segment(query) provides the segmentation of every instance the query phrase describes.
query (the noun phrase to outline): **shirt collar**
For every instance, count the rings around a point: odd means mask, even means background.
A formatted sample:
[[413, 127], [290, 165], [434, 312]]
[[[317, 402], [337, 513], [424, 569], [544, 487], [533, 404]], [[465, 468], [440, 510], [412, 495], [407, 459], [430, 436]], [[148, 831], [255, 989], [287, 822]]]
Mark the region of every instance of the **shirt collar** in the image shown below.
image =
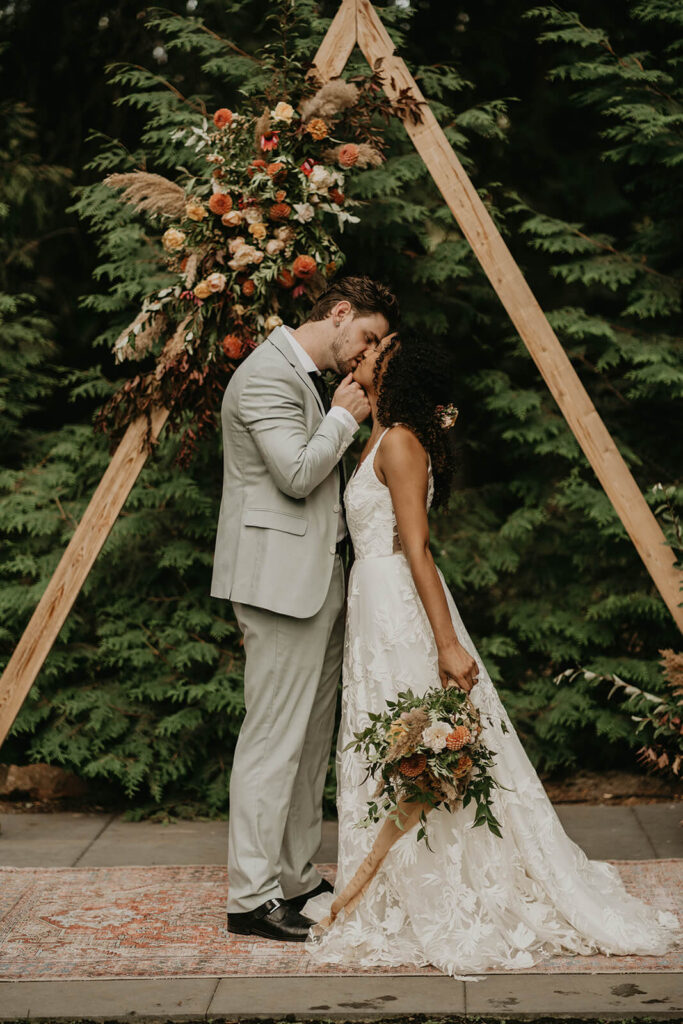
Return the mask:
[[290, 330], [284, 325], [280, 325], [280, 329], [284, 332], [296, 358], [307, 373], [315, 373], [319, 375], [320, 371], [311, 357], [296, 339]]

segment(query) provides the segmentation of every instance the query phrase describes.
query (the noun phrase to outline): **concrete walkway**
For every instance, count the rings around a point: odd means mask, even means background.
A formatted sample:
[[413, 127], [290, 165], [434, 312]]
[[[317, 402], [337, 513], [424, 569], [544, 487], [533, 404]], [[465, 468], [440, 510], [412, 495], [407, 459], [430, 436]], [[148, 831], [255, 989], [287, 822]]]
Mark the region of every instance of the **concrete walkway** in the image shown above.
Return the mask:
[[[600, 1017], [606, 1019], [639, 1016], [680, 1021], [683, 1016], [683, 978], [672, 975], [652, 973], [629, 975], [611, 973], [600, 975], [495, 975], [480, 983], [465, 983], [446, 977], [336, 977], [122, 980], [78, 982], [0, 982], [0, 1020], [80, 1018], [179, 1020], [246, 1016], [354, 1019], [422, 1014], [509, 1017]], [[119, 815], [57, 813], [53, 814], [0, 814], [0, 864], [19, 866], [90, 866], [224, 863], [227, 843], [227, 822], [183, 822], [169, 825], [125, 822]], [[683, 857], [683, 804], [659, 804], [617, 806], [556, 805], [557, 811], [568, 833], [592, 859], [643, 859]], [[321, 863], [336, 861], [336, 825], [326, 822], [323, 843], [316, 859]]]

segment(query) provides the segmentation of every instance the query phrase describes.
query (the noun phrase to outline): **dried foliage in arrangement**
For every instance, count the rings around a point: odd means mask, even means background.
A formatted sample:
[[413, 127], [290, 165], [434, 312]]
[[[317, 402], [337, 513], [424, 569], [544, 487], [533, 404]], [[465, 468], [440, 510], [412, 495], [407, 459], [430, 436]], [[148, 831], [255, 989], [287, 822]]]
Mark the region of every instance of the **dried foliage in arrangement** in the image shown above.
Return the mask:
[[185, 208], [186, 200], [184, 189], [175, 183], [160, 175], [141, 171], [113, 174], [104, 179], [104, 184], [114, 189], [124, 189], [120, 196], [121, 200], [134, 206], [136, 210], [176, 218], [182, 216]]

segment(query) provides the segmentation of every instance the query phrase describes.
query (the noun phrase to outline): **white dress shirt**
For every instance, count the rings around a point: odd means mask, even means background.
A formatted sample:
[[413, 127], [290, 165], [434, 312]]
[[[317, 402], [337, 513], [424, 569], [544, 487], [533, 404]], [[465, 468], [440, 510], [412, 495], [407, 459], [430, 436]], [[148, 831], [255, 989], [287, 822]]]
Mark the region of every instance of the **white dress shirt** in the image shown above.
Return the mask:
[[[281, 329], [285, 334], [296, 358], [306, 373], [314, 373], [320, 376], [321, 372], [311, 357], [296, 339], [289, 328], [281, 324]], [[346, 448], [350, 444], [355, 433], [359, 429], [359, 424], [348, 410], [338, 406], [333, 406], [325, 415], [336, 418], [344, 425], [348, 434], [348, 441]], [[343, 539], [347, 532], [343, 511], [340, 511], [337, 532], [337, 542]]]

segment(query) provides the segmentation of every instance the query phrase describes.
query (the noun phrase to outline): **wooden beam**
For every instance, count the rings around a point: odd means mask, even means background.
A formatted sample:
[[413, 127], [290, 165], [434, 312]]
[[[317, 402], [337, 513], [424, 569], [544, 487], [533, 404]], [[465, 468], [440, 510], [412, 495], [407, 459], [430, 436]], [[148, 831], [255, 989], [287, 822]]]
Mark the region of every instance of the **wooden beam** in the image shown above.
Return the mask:
[[[423, 123], [415, 124], [408, 118], [403, 121], [407, 131], [527, 348], [603, 487], [679, 628], [683, 631], [683, 609], [680, 605], [682, 574], [675, 568], [675, 557], [659, 525], [549, 323], [427, 103], [421, 108]], [[371, 67], [381, 58], [385, 79], [384, 92], [394, 100], [405, 87], [419, 100], [424, 99], [404, 61], [395, 55], [391, 39], [369, 0], [357, 0], [357, 42]]]
[[356, 43], [356, 0], [343, 0], [320, 46], [312, 63], [310, 74], [316, 74], [323, 82], [340, 75], [343, 70]]
[[[95, 492], [0, 680], [0, 746], [4, 740], [69, 613], [136, 480], [148, 457], [144, 445], [147, 423], [146, 417], [140, 417], [130, 424]], [[153, 440], [157, 438], [169, 414], [168, 408], [156, 407], [151, 416]]]

